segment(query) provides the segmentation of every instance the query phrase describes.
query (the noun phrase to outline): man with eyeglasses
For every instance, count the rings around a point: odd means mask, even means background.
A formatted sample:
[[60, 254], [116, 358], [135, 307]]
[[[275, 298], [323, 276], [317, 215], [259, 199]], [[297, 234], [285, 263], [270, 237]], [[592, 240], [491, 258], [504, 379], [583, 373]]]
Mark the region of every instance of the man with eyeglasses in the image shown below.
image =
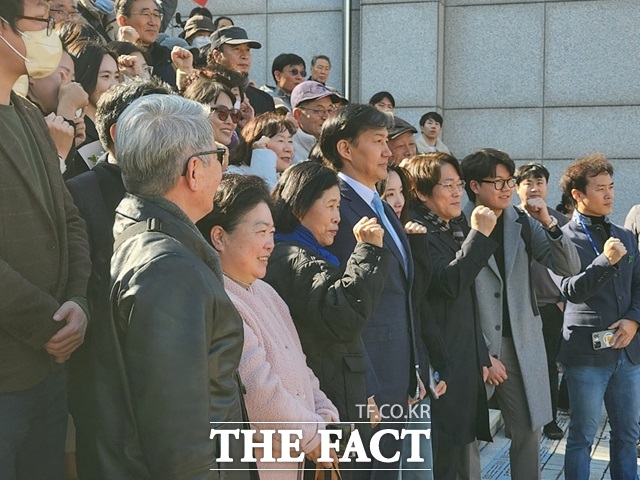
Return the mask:
[[[158, 77], [176, 89], [176, 71], [172, 63], [171, 52], [168, 48], [160, 45], [157, 41], [164, 15], [158, 3], [154, 0], [116, 0], [115, 9], [118, 24], [121, 28], [129, 27], [136, 44], [146, 49], [149, 59], [149, 66], [153, 67], [152, 75]], [[134, 34], [131, 29], [135, 30]]]
[[[11, 91], [19, 77], [43, 78], [53, 73], [60, 62], [62, 51], [60, 40], [51, 30], [53, 21], [49, 17], [49, 4], [43, 0], [1, 0], [0, 5], [0, 164], [0, 285], [0, 432], [0, 478], [8, 480], [64, 477], [64, 447], [67, 428], [67, 373], [64, 364], [83, 342], [87, 321], [86, 287], [91, 266], [84, 222], [80, 218], [62, 178], [57, 151], [41, 112], [25, 98]], [[51, 115], [57, 131], [73, 140], [73, 129], [59, 116]]]
[[102, 478], [125, 480], [171, 478], [249, 480], [251, 464], [240, 463], [242, 444], [231, 439], [229, 461], [220, 460], [219, 436], [210, 440], [210, 429], [241, 428], [244, 422], [241, 385], [237, 371], [242, 353], [243, 333], [242, 319], [225, 293], [219, 257], [195, 227], [195, 223], [212, 210], [214, 195], [222, 176], [222, 168], [214, 141], [213, 128], [208, 121], [209, 107], [175, 95], [149, 95], [132, 102], [118, 119], [115, 149], [127, 193], [116, 209], [108, 317], [96, 337], [96, 388], [98, 427], [98, 460]]
[[305, 61], [299, 56], [293, 53], [282, 53], [273, 60], [272, 67], [272, 75], [276, 85], [275, 87], [266, 85], [260, 88], [276, 98], [280, 98], [285, 107], [291, 112], [292, 111], [291, 96], [293, 89], [304, 81], [307, 74]]
[[50, 3], [50, 15], [56, 22], [73, 21], [79, 21], [82, 17], [78, 9], [77, 0], [55, 0]]
[[343, 100], [340, 95], [317, 82], [309, 80], [299, 84], [293, 90], [291, 94], [291, 105], [293, 109], [293, 114], [298, 123], [299, 127], [292, 137], [294, 149], [292, 164], [298, 163], [307, 159], [311, 150], [319, 138], [322, 127], [329, 115], [335, 111], [334, 104]]
[[560, 276], [573, 276], [580, 271], [580, 261], [575, 247], [550, 216], [544, 199], [531, 197], [524, 205], [527, 213], [518, 210], [511, 204], [516, 183], [514, 161], [505, 153], [495, 149], [482, 149], [466, 157], [461, 163], [469, 201], [462, 211], [469, 219], [475, 207], [480, 205], [490, 208], [499, 219], [489, 237], [499, 245], [493, 255], [477, 276], [475, 282], [482, 329], [491, 358], [491, 365], [486, 383], [489, 398], [494, 392], [505, 422], [507, 436], [511, 439], [510, 454], [511, 479], [518, 480], [540, 478], [540, 440], [542, 427], [552, 421], [548, 371], [540, 366], [547, 364], [541, 321], [531, 280], [530, 262], [534, 259]]

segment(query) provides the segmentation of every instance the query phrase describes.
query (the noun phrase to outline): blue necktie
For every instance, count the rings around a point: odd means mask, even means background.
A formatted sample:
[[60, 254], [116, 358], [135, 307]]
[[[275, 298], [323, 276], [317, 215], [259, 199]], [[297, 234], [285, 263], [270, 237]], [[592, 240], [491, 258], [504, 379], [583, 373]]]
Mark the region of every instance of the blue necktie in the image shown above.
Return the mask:
[[385, 213], [382, 201], [378, 193], [375, 191], [372, 203], [372, 207], [381, 221], [386, 232], [385, 233], [390, 236], [391, 240], [395, 243], [403, 258], [404, 262], [405, 271], [407, 271], [407, 263], [406, 254], [402, 245], [401, 241], [388, 218]]

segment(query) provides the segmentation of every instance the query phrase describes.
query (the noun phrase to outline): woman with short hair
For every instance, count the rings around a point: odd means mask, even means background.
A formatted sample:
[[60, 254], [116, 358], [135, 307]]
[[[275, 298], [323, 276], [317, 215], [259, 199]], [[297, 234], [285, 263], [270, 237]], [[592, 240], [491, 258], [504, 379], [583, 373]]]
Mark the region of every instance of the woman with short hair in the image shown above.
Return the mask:
[[[261, 430], [301, 430], [300, 448], [309, 460], [317, 461], [320, 455], [320, 430], [328, 423], [339, 422], [338, 411], [319, 387], [318, 380], [307, 364], [297, 333], [286, 304], [272, 287], [261, 280], [265, 275], [268, 261], [273, 249], [273, 221], [270, 208], [271, 200], [269, 190], [259, 177], [229, 174], [223, 177], [214, 199], [214, 210], [197, 223], [198, 228], [218, 252], [224, 276], [225, 290], [243, 319], [244, 325], [244, 345], [239, 370], [246, 391], [245, 400], [249, 418], [259, 435]], [[266, 462], [261, 460], [266, 453], [260, 449], [255, 450], [261, 480], [295, 480], [302, 465], [294, 462]], [[282, 457], [277, 436], [273, 441], [274, 458]]]

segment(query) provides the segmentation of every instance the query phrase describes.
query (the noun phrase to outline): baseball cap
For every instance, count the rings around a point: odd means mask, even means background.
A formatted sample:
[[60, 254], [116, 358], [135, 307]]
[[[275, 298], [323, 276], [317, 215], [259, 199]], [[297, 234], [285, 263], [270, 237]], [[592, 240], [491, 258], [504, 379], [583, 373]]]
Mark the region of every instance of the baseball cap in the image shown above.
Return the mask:
[[200, 15], [195, 15], [186, 22], [184, 29], [185, 35], [184, 34], [185, 39], [189, 40], [191, 36], [197, 33], [202, 31], [211, 33], [215, 31], [213, 24], [213, 22], [210, 18]]
[[309, 80], [301, 83], [294, 88], [291, 94], [291, 104], [292, 108], [296, 108], [300, 104], [307, 101], [311, 101], [331, 96], [333, 101], [336, 102], [343, 100], [343, 97], [335, 91], [316, 81]]
[[214, 31], [210, 37], [211, 39], [211, 48], [216, 49], [225, 44], [235, 45], [248, 44], [250, 48], [259, 49], [261, 48], [261, 44], [254, 40], [248, 39], [246, 30], [237, 26], [228, 26]]
[[388, 128], [388, 139], [392, 140], [396, 138], [405, 133], [410, 132], [413, 134], [417, 134], [417, 129], [403, 119], [395, 115], [393, 117], [393, 123], [392, 127]]

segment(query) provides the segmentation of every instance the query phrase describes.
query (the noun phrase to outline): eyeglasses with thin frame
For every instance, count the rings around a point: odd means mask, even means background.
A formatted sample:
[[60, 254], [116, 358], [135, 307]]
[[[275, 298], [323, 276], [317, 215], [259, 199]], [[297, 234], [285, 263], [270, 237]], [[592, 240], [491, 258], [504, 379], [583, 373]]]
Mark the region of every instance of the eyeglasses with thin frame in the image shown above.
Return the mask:
[[297, 76], [299, 75], [303, 77], [306, 77], [307, 73], [307, 71], [303, 69], [301, 70], [300, 70], [296, 68], [292, 68], [290, 71], [290, 72], [293, 76]]
[[207, 151], [197, 152], [188, 157], [183, 170], [181, 176], [186, 176], [188, 168], [189, 163], [192, 158], [199, 158], [204, 156], [216, 154], [218, 162], [223, 166], [224, 164], [224, 156], [227, 150], [223, 148], [218, 148], [218, 149]]
[[495, 189], [498, 190], [503, 190], [506, 184], [509, 188], [514, 188], [516, 184], [516, 179], [512, 177], [507, 179], [487, 180], [478, 180], [478, 182], [483, 183], [491, 183], [493, 184]]
[[63, 20], [75, 20], [79, 18], [80, 18], [80, 12], [76, 10], [72, 11], [70, 11], [59, 9], [50, 9], [49, 11], [50, 13], [54, 13], [63, 17]]
[[301, 110], [314, 113], [314, 114], [322, 117], [327, 116], [336, 111], [336, 107], [332, 105], [333, 106], [331, 106], [327, 108], [322, 108], [313, 109], [302, 107], [297, 107]]
[[229, 109], [224, 106], [215, 106], [211, 108], [211, 112], [216, 114], [220, 121], [226, 121], [230, 116], [233, 123], [238, 123], [241, 118], [241, 113], [239, 109]]
[[155, 20], [162, 21], [163, 19], [163, 15], [161, 12], [148, 10], [143, 10], [136, 12], [132, 12], [131, 15], [136, 15], [144, 17], [146, 21]]
[[[27, 16], [21, 15], [23, 16], [19, 16], [16, 18], [37, 21], [47, 23], [46, 29], [46, 33], [48, 37], [53, 31], [55, 24], [56, 23], [54, 19], [50, 17], [45, 18], [43, 17], [39, 17]], [[20, 32], [24, 34], [26, 33], [24, 32]], [[28, 35], [28, 31], [26, 34]]]
[[436, 185], [438, 185], [442, 186], [448, 190], [449, 192], [453, 192], [454, 190], [459, 191], [464, 191], [465, 185], [466, 187], [466, 182], [463, 180], [459, 181], [461, 182], [455, 184], [449, 183], [436, 183]]

